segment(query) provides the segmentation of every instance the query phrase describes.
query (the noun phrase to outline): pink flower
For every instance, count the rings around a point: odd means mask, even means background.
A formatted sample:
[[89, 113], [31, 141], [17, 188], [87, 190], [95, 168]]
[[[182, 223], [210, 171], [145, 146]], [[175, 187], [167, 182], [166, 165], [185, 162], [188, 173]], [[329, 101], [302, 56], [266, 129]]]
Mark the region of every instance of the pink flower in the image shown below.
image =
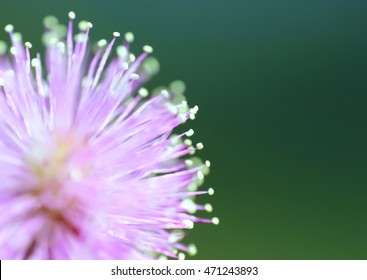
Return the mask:
[[62, 28], [54, 18], [48, 17], [45, 22], [47, 29], [43, 39], [46, 46], [45, 70], [39, 57], [31, 59], [29, 43], [23, 44], [19, 34], [13, 32], [13, 26], [9, 25], [5, 27], [11, 38], [10, 56], [3, 54], [0, 58], [0, 221], [0, 259], [148, 259], [166, 256], [175, 258], [184, 256], [182, 252], [196, 253], [195, 246], [179, 243], [184, 236], [182, 229], [192, 228], [195, 222], [218, 223], [218, 218], [209, 219], [199, 218], [192, 214], [197, 210], [212, 211], [210, 204], [198, 205], [192, 200], [196, 195], [213, 193], [212, 188], [208, 191], [197, 191], [210, 164], [186, 157], [204, 146], [200, 143], [193, 147], [190, 140], [184, 138], [192, 135], [193, 130], [172, 136], [172, 130], [189, 119], [194, 119], [198, 107], [189, 109], [182, 95], [184, 84], [176, 81], [170, 87], [148, 97], [148, 91], [140, 86], [155, 72], [156, 61], [147, 57], [152, 51], [151, 46], [145, 46], [141, 55], [136, 58], [128, 50], [133, 37], [129, 32], [123, 44], [117, 47], [118, 56], [107, 62], [119, 33], [115, 32], [111, 43], [101, 40], [93, 57], [88, 56], [89, 49], [88, 36], [92, 24], [83, 21], [79, 25], [80, 33], [73, 38], [73, 20], [76, 14], [69, 12], [70, 19], [65, 40]]

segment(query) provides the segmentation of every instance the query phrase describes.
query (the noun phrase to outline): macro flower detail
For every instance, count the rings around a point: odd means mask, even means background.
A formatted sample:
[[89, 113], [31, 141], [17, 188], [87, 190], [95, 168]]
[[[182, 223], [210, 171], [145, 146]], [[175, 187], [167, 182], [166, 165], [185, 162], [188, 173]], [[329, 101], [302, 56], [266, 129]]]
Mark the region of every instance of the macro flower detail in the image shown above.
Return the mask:
[[143, 53], [136, 57], [129, 50], [134, 35], [128, 32], [120, 46], [116, 47], [117, 57], [111, 55], [120, 34], [114, 31], [112, 41], [100, 40], [95, 46], [88, 42], [91, 23], [84, 21], [79, 23], [79, 34], [73, 35], [75, 14], [70, 11], [68, 27], [61, 26], [54, 17], [46, 17], [43, 41], [46, 47], [44, 60], [39, 54], [32, 58], [31, 51], [32, 46], [29, 42], [23, 43], [21, 34], [14, 32], [13, 25], [7, 25], [4, 30], [10, 35], [11, 43], [10, 52], [6, 52], [4, 42], [0, 46], [0, 259], [129, 259], [184, 258], [184, 253], [195, 254], [196, 246], [182, 243], [185, 234], [196, 222], [218, 224], [218, 218], [202, 218], [195, 215], [196, 211], [213, 211], [210, 204], [201, 205], [193, 202], [197, 195], [214, 193], [213, 189], [198, 190], [211, 165], [191, 155], [204, 147], [200, 142], [194, 146], [189, 138], [194, 130], [173, 134], [173, 130], [181, 124], [195, 117], [199, 107], [189, 108], [183, 96], [184, 84], [177, 80], [166, 88], [160, 88], [150, 93], [141, 86], [157, 72], [158, 62], [149, 55], [153, 50], [150, 46], [143, 46]]

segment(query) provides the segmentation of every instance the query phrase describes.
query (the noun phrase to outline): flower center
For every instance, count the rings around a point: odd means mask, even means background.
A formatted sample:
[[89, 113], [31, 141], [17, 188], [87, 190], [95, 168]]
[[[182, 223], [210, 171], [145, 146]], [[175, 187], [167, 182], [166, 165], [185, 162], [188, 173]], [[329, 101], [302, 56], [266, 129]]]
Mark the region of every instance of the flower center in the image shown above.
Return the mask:
[[85, 138], [73, 132], [69, 132], [67, 133], [54, 133], [45, 141], [36, 141], [31, 143], [29, 151], [25, 156], [25, 160], [32, 172], [40, 183], [45, 182], [50, 183], [50, 181], [59, 181], [64, 182], [70, 180], [80, 180], [88, 176], [88, 170], [90, 166], [84, 157], [87, 150], [87, 142]]
[[73, 218], [77, 216], [84, 217], [85, 200], [82, 195], [87, 191], [83, 187], [83, 181], [90, 178], [94, 168], [93, 167], [91, 157], [92, 156], [90, 147], [87, 142], [86, 138], [73, 132], [66, 133], [53, 133], [43, 141], [35, 141], [31, 143], [28, 151], [25, 155], [25, 161], [33, 176], [34, 182], [30, 190], [31, 195], [36, 197], [39, 203], [39, 211], [46, 215], [52, 222], [62, 226], [75, 234], [77, 228], [74, 223], [70, 221], [70, 213]]

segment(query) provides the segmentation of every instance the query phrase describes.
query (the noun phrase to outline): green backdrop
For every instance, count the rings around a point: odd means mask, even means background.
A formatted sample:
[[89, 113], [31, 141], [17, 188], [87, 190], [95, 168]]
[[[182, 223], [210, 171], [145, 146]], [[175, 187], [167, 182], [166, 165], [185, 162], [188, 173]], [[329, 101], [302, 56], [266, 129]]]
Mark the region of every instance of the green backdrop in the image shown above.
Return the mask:
[[[188, 241], [196, 243], [200, 249], [196, 259], [367, 259], [366, 155], [367, 55], [367, 1], [349, 0], [266, 1], [256, 0], [207, 0], [168, 0], [40, 1], [3, 0], [0, 4], [0, 26], [11, 23], [34, 45], [33, 52], [42, 50], [40, 39], [43, 30], [42, 18], [51, 13], [66, 23], [68, 10], [75, 10], [78, 19], [87, 19], [93, 23], [92, 39], [111, 38], [113, 31], [134, 31], [136, 38], [133, 49], [139, 51], [144, 44], [152, 45], [161, 64], [161, 73], [147, 86], [167, 85], [171, 80], [182, 79], [187, 83], [187, 95], [190, 105], [199, 105], [200, 109], [197, 119], [189, 125], [195, 130], [194, 141], [204, 141], [205, 147], [199, 156], [212, 162], [211, 175], [206, 179], [205, 188], [213, 187], [217, 193], [212, 197], [202, 197], [201, 201], [213, 203], [214, 215], [220, 217], [221, 222], [219, 226], [199, 225], [189, 233]], [[5, 32], [1, 31], [1, 37], [6, 37]]]

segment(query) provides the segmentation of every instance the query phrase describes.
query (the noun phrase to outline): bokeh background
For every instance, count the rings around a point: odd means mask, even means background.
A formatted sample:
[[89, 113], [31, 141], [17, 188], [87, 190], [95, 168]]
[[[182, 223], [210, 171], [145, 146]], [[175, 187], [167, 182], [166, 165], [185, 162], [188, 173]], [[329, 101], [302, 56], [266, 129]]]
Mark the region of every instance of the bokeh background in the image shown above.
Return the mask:
[[[200, 109], [197, 119], [189, 124], [196, 131], [193, 140], [204, 142], [205, 148], [199, 156], [212, 162], [211, 172], [203, 188], [213, 187], [217, 193], [212, 197], [203, 197], [201, 201], [213, 203], [214, 215], [220, 217], [221, 222], [219, 226], [199, 225], [189, 233], [187, 241], [196, 243], [200, 249], [196, 259], [367, 259], [367, 162], [366, 106], [367, 99], [367, 0], [309, 0], [305, 1], [283, 0], [221, 0], [201, 1], [197, 0], [71, 1], [0, 1], [0, 26], [12, 23], [34, 47], [32, 51], [41, 51], [42, 17], [53, 14], [66, 23], [68, 10], [76, 11], [78, 20], [86, 19], [95, 24], [91, 35], [94, 40], [112, 38], [112, 31], [134, 32], [136, 38], [133, 48], [138, 53], [144, 44], [152, 45], [161, 64], [161, 72], [148, 86], [168, 85], [172, 80], [181, 79], [187, 83], [187, 95], [190, 105], [199, 105]], [[2, 39], [7, 35], [1, 30]]]

